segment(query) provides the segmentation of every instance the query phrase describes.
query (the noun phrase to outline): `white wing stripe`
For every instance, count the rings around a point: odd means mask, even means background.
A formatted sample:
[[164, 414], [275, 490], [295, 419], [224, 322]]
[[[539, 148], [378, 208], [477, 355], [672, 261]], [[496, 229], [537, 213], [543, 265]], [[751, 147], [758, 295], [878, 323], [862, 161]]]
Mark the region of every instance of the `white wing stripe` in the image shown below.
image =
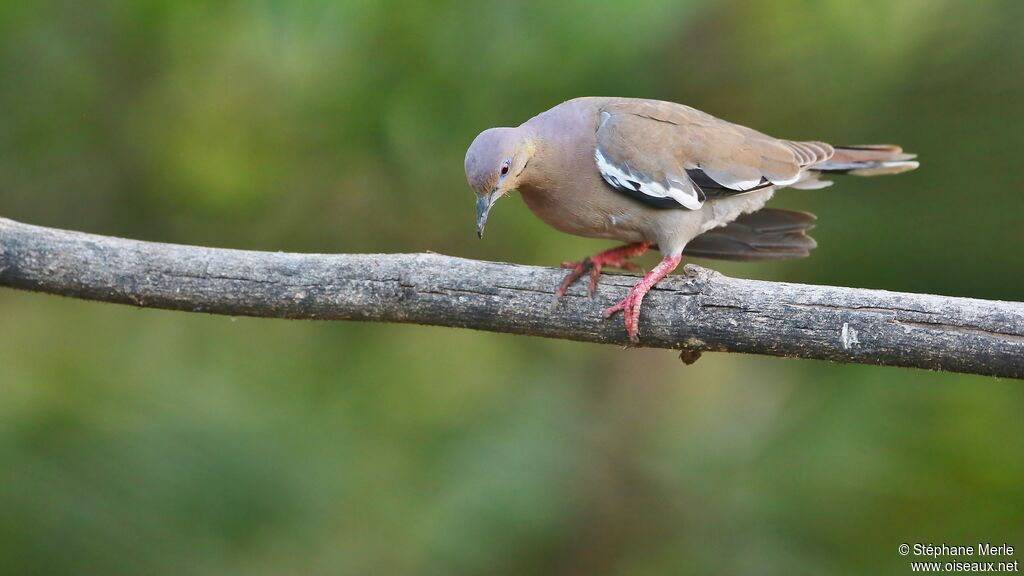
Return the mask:
[[732, 190], [747, 191], [760, 187], [762, 184], [761, 176], [759, 173], [756, 179], [746, 180], [740, 179], [726, 171], [722, 170], [717, 170], [706, 167], [701, 167], [704, 173], [710, 178], [721, 185]]
[[[631, 189], [655, 198], [670, 198], [677, 202], [684, 207], [693, 210], [698, 210], [702, 207], [703, 203], [692, 184], [677, 177], [668, 177], [668, 187], [659, 182], [646, 182], [627, 168], [624, 169], [617, 167], [606, 159], [599, 149], [595, 149], [595, 158], [598, 168], [604, 179], [614, 186]], [[639, 184], [639, 189], [633, 184]]]
[[801, 179], [803, 175], [803, 171], [799, 171], [794, 177], [790, 179], [786, 179], [770, 180], [774, 185], [781, 186], [787, 186], [796, 182]]

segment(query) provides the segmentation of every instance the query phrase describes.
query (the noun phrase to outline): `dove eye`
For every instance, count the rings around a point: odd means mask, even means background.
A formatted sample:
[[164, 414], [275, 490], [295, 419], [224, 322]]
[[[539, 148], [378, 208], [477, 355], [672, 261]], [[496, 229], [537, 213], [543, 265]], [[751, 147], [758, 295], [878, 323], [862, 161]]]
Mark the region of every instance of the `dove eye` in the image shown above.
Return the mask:
[[508, 173], [510, 168], [510, 164], [509, 160], [505, 160], [502, 164], [500, 170], [500, 175], [504, 177]]

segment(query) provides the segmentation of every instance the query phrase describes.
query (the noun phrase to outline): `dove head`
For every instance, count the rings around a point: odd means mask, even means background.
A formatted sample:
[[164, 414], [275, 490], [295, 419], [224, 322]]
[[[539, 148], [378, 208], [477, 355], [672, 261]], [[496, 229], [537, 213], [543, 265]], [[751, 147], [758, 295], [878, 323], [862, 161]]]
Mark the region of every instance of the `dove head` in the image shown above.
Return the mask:
[[478, 135], [468, 149], [465, 160], [465, 169], [467, 180], [477, 196], [476, 207], [478, 236], [482, 237], [489, 212], [495, 201], [502, 196], [517, 188], [524, 170], [535, 151], [534, 139], [526, 128], [491, 128]]

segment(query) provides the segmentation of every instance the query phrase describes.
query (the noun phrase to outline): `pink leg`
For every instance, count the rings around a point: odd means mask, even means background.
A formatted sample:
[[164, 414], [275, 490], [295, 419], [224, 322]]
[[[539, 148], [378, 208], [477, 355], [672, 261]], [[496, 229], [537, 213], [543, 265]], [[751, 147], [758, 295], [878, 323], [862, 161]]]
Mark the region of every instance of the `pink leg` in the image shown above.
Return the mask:
[[641, 255], [650, 247], [650, 243], [638, 242], [608, 250], [587, 258], [580, 262], [566, 262], [562, 264], [562, 268], [573, 270], [567, 276], [556, 292], [556, 298], [561, 299], [571, 285], [585, 274], [589, 273], [590, 281], [588, 288], [588, 292], [591, 296], [595, 293], [600, 273], [603, 267], [608, 266], [620, 268], [627, 270], [635, 270], [637, 266], [627, 261], [629, 258]]
[[635, 343], [639, 341], [637, 334], [639, 318], [642, 300], [652, 287], [676, 268], [681, 260], [681, 255], [665, 256], [662, 261], [633, 287], [627, 297], [614, 306], [607, 308], [604, 312], [604, 317], [607, 318], [622, 310], [625, 317], [625, 327], [631, 341]]

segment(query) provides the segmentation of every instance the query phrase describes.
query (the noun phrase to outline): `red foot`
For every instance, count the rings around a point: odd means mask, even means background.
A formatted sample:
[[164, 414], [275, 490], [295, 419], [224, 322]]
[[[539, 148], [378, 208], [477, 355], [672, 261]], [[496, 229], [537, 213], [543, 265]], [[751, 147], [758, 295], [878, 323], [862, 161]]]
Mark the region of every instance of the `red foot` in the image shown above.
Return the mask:
[[572, 270], [567, 276], [556, 291], [556, 298], [561, 300], [569, 287], [585, 274], [589, 273], [590, 280], [587, 293], [591, 296], [595, 293], [600, 273], [603, 267], [609, 266], [631, 271], [637, 269], [636, 265], [626, 259], [643, 254], [649, 247], [651, 243], [639, 242], [626, 245], [605, 251], [591, 257], [586, 258], [580, 262], [564, 262], [560, 267]]
[[631, 290], [627, 297], [615, 305], [608, 308], [604, 311], [604, 317], [607, 318], [622, 310], [625, 317], [625, 327], [630, 339], [633, 343], [638, 343], [638, 325], [641, 306], [644, 297], [654, 285], [674, 270], [681, 261], [681, 256], [667, 256], [650, 272], [641, 279]]

